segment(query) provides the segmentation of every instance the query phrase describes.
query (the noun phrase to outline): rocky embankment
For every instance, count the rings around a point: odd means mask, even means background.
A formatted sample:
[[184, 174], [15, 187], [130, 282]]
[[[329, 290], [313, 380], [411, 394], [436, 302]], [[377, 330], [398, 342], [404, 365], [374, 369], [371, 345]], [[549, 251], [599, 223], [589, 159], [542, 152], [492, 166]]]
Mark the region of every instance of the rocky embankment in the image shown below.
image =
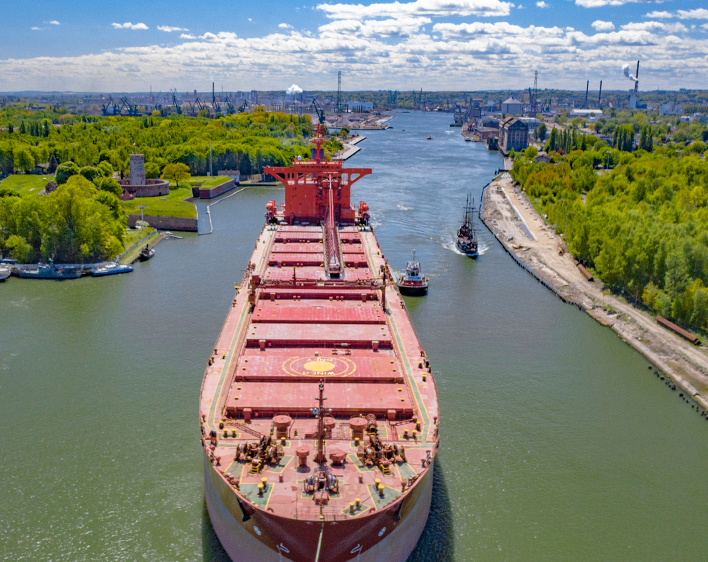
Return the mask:
[[675, 383], [682, 395], [695, 401], [703, 416], [708, 413], [708, 350], [691, 344], [657, 324], [653, 316], [629, 304], [624, 300], [608, 293], [601, 280], [588, 281], [577, 266], [576, 260], [568, 253], [564, 242], [536, 211], [509, 174], [502, 174], [485, 189], [481, 218], [513, 258], [531, 274], [561, 298], [585, 311], [602, 324], [611, 328], [623, 339], [644, 355], [655, 367], [664, 372], [657, 375], [667, 377], [667, 384]]

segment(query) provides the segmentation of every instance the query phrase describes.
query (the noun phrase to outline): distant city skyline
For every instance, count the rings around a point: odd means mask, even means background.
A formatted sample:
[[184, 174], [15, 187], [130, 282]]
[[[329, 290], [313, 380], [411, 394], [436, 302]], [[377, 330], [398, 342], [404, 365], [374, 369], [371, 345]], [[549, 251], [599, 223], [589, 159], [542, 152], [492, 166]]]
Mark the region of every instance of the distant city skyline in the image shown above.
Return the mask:
[[342, 70], [344, 90], [463, 90], [520, 89], [532, 86], [534, 70], [539, 71], [539, 88], [583, 90], [587, 79], [596, 91], [601, 79], [605, 90], [631, 89], [632, 84], [622, 73], [622, 66], [640, 61], [640, 90], [707, 88], [708, 70], [708, 10], [695, 0], [671, 0], [661, 3], [642, 0], [556, 0], [514, 3], [500, 0], [427, 0], [359, 3], [351, 2], [307, 4], [286, 0], [264, 3], [247, 0], [236, 4], [219, 0], [198, 8], [182, 0], [93, 5], [47, 0], [32, 0], [27, 4], [12, 3], [6, 6], [0, 43], [0, 91], [78, 91], [85, 92], [132, 91], [208, 90], [214, 80], [218, 90], [284, 90], [294, 83], [304, 90], [336, 90], [337, 71]]

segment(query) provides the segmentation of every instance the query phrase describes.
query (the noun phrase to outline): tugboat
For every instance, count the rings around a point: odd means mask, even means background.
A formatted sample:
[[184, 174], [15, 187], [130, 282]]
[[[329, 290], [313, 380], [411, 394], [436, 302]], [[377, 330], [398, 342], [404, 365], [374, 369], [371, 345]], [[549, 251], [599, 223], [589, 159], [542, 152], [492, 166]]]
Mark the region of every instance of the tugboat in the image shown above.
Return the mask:
[[459, 229], [456, 244], [457, 249], [468, 257], [474, 258], [478, 257], [478, 245], [474, 235], [473, 218], [472, 220], [474, 210], [473, 203], [473, 199], [468, 195], [464, 209], [463, 224]]
[[139, 256], [140, 261], [146, 261], [153, 257], [155, 253], [155, 249], [154, 248], [150, 248], [147, 244], [140, 253]]
[[46, 279], [55, 279], [59, 280], [80, 278], [83, 274], [83, 266], [72, 266], [72, 267], [53, 264], [55, 263], [51, 259], [48, 264], [42, 263], [30, 268], [17, 268], [17, 274], [23, 278]]
[[421, 272], [420, 264], [415, 259], [415, 251], [414, 249], [412, 259], [407, 263], [406, 274], [398, 279], [397, 284], [399, 290], [402, 295], [415, 296], [426, 295], [428, 288], [428, 280]]
[[119, 262], [112, 262], [105, 265], [97, 267], [92, 269], [91, 272], [93, 276], [104, 276], [116, 274], [132, 272], [134, 270], [131, 266], [118, 263]]
[[432, 136], [428, 136], [427, 139], [428, 140], [433, 140], [433, 137]]

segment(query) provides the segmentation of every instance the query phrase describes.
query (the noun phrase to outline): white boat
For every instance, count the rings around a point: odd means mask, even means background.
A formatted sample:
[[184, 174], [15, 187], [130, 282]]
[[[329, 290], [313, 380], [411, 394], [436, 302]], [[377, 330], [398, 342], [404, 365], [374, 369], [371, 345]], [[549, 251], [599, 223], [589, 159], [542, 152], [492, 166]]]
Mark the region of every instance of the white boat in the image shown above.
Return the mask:
[[93, 276], [103, 276], [124, 273], [132, 272], [134, 270], [131, 266], [118, 263], [119, 262], [112, 262], [105, 265], [97, 267], [92, 269], [91, 272]]

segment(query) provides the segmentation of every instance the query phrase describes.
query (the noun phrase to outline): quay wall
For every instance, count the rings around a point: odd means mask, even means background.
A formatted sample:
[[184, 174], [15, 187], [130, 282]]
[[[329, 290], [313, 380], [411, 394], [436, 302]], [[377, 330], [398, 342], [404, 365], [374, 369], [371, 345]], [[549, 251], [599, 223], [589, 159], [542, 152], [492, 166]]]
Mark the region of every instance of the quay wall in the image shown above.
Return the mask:
[[[185, 231], [198, 232], [198, 219], [185, 218], [181, 217], [153, 216], [146, 215], [141, 219], [148, 223], [150, 226], [159, 230], [168, 230]], [[141, 220], [140, 214], [128, 214], [128, 224], [131, 228], [135, 227], [136, 222]]]
[[236, 187], [236, 183], [232, 178], [230, 180], [211, 189], [199, 188], [199, 199], [211, 199], [216, 197], [222, 194], [232, 190]]

